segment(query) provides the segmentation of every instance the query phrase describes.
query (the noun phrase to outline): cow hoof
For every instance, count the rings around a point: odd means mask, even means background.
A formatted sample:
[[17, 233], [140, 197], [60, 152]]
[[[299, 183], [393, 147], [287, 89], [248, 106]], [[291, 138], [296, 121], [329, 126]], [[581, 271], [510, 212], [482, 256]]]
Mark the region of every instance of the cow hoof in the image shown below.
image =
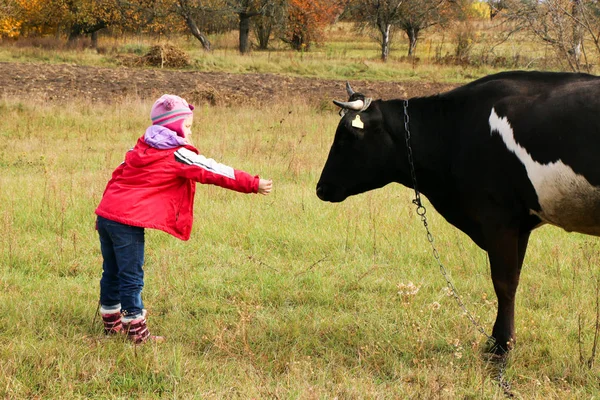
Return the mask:
[[506, 341], [503, 346], [496, 338], [490, 337], [486, 342], [483, 348], [483, 353], [487, 356], [497, 357], [502, 358], [508, 355], [514, 344], [513, 340]]

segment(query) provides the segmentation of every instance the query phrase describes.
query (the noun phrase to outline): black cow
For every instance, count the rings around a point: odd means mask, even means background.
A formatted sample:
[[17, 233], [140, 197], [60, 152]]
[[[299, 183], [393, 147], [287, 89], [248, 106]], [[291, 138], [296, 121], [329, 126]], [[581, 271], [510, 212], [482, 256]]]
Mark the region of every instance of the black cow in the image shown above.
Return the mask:
[[[600, 236], [600, 77], [585, 74], [514, 71], [491, 75], [445, 93], [432, 96], [408, 99], [406, 111], [418, 188], [445, 219], [468, 235], [476, 244], [488, 253], [493, 283], [498, 300], [498, 311], [492, 334], [496, 345], [489, 351], [502, 355], [512, 347], [514, 340], [514, 308], [515, 294], [530, 234], [533, 229], [547, 223], [572, 231]], [[413, 188], [408, 158], [405, 124], [405, 100], [373, 101], [348, 87], [349, 102], [335, 102], [345, 114], [339, 123], [329, 155], [316, 188], [317, 196], [323, 201], [340, 202], [350, 196], [381, 187], [394, 182]]]

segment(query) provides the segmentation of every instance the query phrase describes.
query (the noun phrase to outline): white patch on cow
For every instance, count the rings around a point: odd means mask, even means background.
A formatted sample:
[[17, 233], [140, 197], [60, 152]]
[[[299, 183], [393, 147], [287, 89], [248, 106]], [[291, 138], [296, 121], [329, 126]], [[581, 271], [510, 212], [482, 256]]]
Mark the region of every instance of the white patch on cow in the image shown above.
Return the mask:
[[491, 134], [498, 133], [503, 140], [507, 148], [516, 155], [525, 167], [530, 181], [535, 189], [541, 209], [540, 212], [529, 210], [545, 222], [562, 227], [568, 231], [576, 231], [589, 234], [600, 235], [600, 216], [598, 212], [600, 204], [600, 188], [591, 185], [584, 176], [575, 173], [571, 167], [565, 164], [560, 160], [546, 164], [542, 164], [534, 160], [527, 150], [516, 142], [511, 124], [506, 117], [499, 117], [493, 108], [489, 118]]

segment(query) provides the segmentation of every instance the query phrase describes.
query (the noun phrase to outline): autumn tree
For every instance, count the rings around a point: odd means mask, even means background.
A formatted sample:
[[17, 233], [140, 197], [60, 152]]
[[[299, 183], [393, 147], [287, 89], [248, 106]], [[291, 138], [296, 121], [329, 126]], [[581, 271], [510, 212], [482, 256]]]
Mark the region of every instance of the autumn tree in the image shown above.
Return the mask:
[[287, 0], [264, 0], [262, 10], [263, 12], [254, 19], [253, 30], [258, 43], [258, 49], [265, 50], [268, 48], [269, 42], [273, 34], [279, 30], [285, 25], [287, 10]]
[[184, 26], [184, 30], [192, 34], [206, 51], [211, 51], [211, 44], [207, 34], [214, 32], [218, 32], [230, 29], [232, 20], [230, 16], [231, 12], [227, 0], [116, 0], [120, 6], [121, 14], [125, 15], [123, 27], [131, 28], [131, 24], [137, 24], [137, 29], [166, 34], [179, 32], [180, 28]]
[[270, 0], [227, 0], [226, 2], [229, 9], [238, 16], [239, 38], [239, 49], [240, 53], [244, 54], [250, 51], [249, 41], [250, 25], [251, 18], [258, 16], [263, 14]]
[[174, 14], [180, 17], [194, 37], [198, 39], [205, 50], [211, 50], [211, 44], [206, 34], [210, 31], [217, 31], [231, 28], [235, 16], [239, 30], [239, 49], [241, 53], [247, 53], [250, 49], [249, 41], [250, 25], [251, 19], [263, 14], [269, 5], [281, 0], [135, 0], [139, 1], [149, 1], [155, 4], [161, 3], [161, 7], [155, 7], [156, 10], [161, 10], [164, 14], [162, 19]]
[[92, 40], [92, 46], [97, 48], [97, 35], [99, 31], [121, 21], [121, 14], [119, 13], [118, 0], [64, 0], [59, 3], [63, 3], [67, 10], [66, 21], [69, 31], [69, 42], [84, 35], [89, 35]]
[[324, 28], [336, 20], [343, 9], [343, 2], [335, 0], [288, 0], [286, 22], [281, 37], [282, 40], [290, 45], [294, 50], [308, 50], [311, 44], [321, 42]]
[[260, 49], [266, 49], [271, 35], [275, 30], [284, 26], [285, 19], [284, 18], [288, 9], [288, 0], [227, 0], [230, 9], [238, 16], [239, 22], [239, 49], [242, 54], [249, 51], [249, 34], [251, 26], [251, 19], [254, 23], [254, 31], [258, 41]]
[[487, 0], [487, 4], [489, 5], [489, 14], [490, 20], [494, 19], [502, 10], [506, 9], [508, 5], [508, 1], [506, 0]]
[[97, 34], [100, 30], [120, 23], [121, 19], [119, 4], [120, 0], [13, 0], [12, 2], [19, 10], [21, 34], [39, 34], [43, 35], [67, 33], [70, 42], [84, 35], [91, 37], [93, 46], [97, 48]]
[[15, 0], [0, 0], [0, 16], [5, 17], [3, 16], [8, 16], [15, 13], [16, 8], [16, 4]]
[[58, 35], [62, 27], [68, 25], [69, 15], [69, 11], [64, 1], [54, 0], [14, 0], [13, 4], [17, 7], [17, 13], [20, 24], [20, 30], [19, 35], [53, 34]]
[[206, 50], [211, 50], [211, 45], [207, 33], [228, 30], [237, 24], [239, 31], [239, 49], [242, 54], [247, 53], [250, 49], [249, 37], [252, 20], [262, 16], [271, 16], [281, 12], [286, 0], [128, 0], [129, 3], [145, 4], [146, 14], [155, 16], [156, 25], [174, 15], [178, 16], [185, 24], [194, 37], [198, 39]]
[[19, 36], [21, 26], [23, 21], [19, 13], [20, 9], [16, 0], [0, 0], [0, 38], [4, 37], [15, 38]]
[[199, 16], [205, 13], [207, 9], [207, 4], [205, 4], [201, 1], [187, 0], [175, 0], [174, 7], [177, 14], [182, 17], [186, 25], [194, 37], [199, 40], [203, 48], [209, 52], [211, 49], [211, 44], [207, 36], [200, 28], [196, 22]]
[[122, 19], [119, 27], [124, 31], [143, 33], [149, 33], [166, 34], [185, 31], [182, 19], [175, 11], [175, 4], [174, 0], [118, 0], [120, 14]]
[[186, 25], [194, 37], [199, 40], [205, 50], [210, 51], [211, 45], [206, 33], [203, 27], [208, 19], [226, 19], [226, 4], [221, 1], [215, 0], [174, 0], [175, 4], [175, 12], [184, 20]]

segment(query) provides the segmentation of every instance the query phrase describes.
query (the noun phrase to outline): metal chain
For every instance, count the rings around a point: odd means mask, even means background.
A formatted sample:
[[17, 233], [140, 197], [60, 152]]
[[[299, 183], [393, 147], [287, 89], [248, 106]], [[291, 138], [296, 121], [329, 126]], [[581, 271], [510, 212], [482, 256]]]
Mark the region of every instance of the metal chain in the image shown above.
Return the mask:
[[492, 340], [493, 338], [487, 334], [485, 330], [468, 310], [460, 297], [456, 288], [452, 282], [446, 269], [443, 265], [438, 251], [434, 243], [434, 239], [429, 227], [426, 215], [426, 209], [422, 202], [420, 192], [418, 188], [412, 148], [411, 143], [411, 134], [409, 126], [410, 120], [408, 112], [408, 100], [404, 100], [404, 123], [406, 144], [408, 159], [412, 181], [414, 186], [415, 197], [412, 201], [417, 207], [416, 212], [419, 216], [425, 228], [428, 240], [432, 248], [433, 255], [439, 266], [441, 272], [446, 281], [449, 288], [453, 296], [465, 314], [471, 321], [477, 330], [483, 335]]
[[[403, 104], [404, 114], [404, 123], [406, 147], [412, 182], [414, 187], [415, 197], [411, 202], [417, 206], [416, 212], [420, 218], [426, 231], [427, 239], [431, 246], [433, 255], [452, 295], [464, 313], [478, 331], [490, 341], [495, 342], [494, 338], [488, 334], [482, 326], [469, 311], [460, 296], [447, 271], [442, 262], [438, 251], [434, 243], [434, 238], [429, 228], [425, 207], [422, 203], [421, 194], [418, 188], [412, 147], [411, 144], [410, 120], [408, 112], [408, 100], [404, 100]], [[509, 397], [515, 396], [511, 393], [509, 381], [508, 383], [504, 376], [506, 365], [506, 360], [502, 360], [498, 366], [497, 375], [496, 380], [503, 390], [505, 395]]]

